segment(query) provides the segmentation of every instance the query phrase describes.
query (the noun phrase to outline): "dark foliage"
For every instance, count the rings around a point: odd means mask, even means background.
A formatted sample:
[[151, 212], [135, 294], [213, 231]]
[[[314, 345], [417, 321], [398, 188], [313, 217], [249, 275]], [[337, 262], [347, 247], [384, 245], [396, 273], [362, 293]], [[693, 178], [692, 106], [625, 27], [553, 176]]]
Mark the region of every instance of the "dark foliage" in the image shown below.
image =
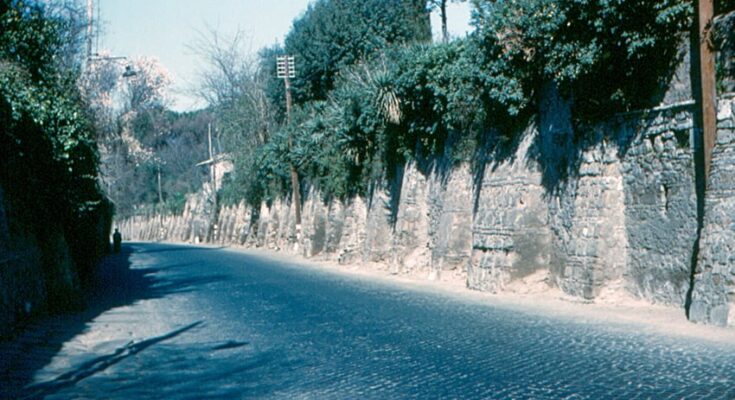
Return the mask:
[[[16, 220], [10, 227], [12, 233], [19, 234], [27, 227], [32, 227], [33, 233], [41, 243], [58, 232], [63, 231], [82, 280], [88, 278], [93, 264], [105, 249], [112, 210], [100, 191], [97, 182], [98, 157], [94, 130], [76, 86], [79, 69], [69, 69], [69, 55], [58, 53], [70, 49], [63, 44], [69, 21], [47, 13], [42, 5], [32, 2], [4, 0], [0, 4], [0, 131], [0, 184], [8, 194]], [[47, 263], [53, 264], [59, 260], [51, 260]]]
[[438, 156], [448, 156], [450, 161], [478, 159], [477, 154], [491, 146], [504, 149], [516, 142], [514, 136], [525, 128], [537, 110], [541, 89], [552, 83], [572, 102], [575, 121], [587, 123], [602, 120], [618, 112], [653, 106], [659, 102], [676, 65], [681, 44], [692, 23], [692, 2], [685, 0], [658, 0], [651, 2], [619, 0], [475, 0], [473, 18], [475, 33], [466, 39], [438, 45], [425, 44], [429, 34], [424, 23], [427, 2], [319, 0], [295, 21], [283, 47], [268, 48], [261, 53], [263, 70], [269, 74], [268, 97], [283, 117], [283, 82], [273, 76], [276, 55], [295, 54], [298, 76], [293, 82], [296, 105], [290, 124], [284, 123], [271, 135], [272, 141], [252, 152], [247, 161], [239, 164], [227, 188], [228, 198], [245, 198], [253, 204], [289, 193], [288, 163], [294, 163], [308, 186], [315, 186], [328, 197], [345, 197], [368, 193], [372, 184], [390, 179], [409, 160], [420, 162]]
[[294, 21], [293, 26], [285, 40], [285, 52], [296, 57], [297, 76], [293, 83], [296, 101], [300, 103], [311, 100], [324, 100], [333, 88], [336, 75], [343, 68], [366, 60], [391, 45], [430, 41], [431, 35], [428, 10], [424, 0], [320, 0], [309, 6], [303, 16]]

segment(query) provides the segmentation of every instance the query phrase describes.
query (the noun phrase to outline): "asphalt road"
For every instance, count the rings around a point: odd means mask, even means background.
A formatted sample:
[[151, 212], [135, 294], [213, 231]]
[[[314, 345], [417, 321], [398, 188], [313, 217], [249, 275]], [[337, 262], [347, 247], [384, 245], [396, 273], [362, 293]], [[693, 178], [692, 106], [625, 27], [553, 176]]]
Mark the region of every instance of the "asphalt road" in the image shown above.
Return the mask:
[[518, 309], [505, 308], [397, 284], [371, 281], [367, 278], [336, 274], [245, 252], [222, 249], [152, 244], [125, 245], [123, 253], [104, 260], [88, 312], [40, 321], [14, 342], [0, 344], [0, 398], [101, 399], [307, 398], [318, 399], [408, 398], [627, 399], [735, 398], [735, 348], [727, 345], [636, 332], [632, 328], [543, 316]]

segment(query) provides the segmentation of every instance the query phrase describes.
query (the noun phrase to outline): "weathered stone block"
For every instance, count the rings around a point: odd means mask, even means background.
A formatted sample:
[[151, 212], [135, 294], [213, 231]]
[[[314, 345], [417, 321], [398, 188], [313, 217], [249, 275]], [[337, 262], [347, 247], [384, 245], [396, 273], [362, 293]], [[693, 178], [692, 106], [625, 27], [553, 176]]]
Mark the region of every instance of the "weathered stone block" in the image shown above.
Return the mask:
[[[705, 200], [704, 226], [700, 242], [700, 253], [695, 272], [691, 306], [689, 312], [690, 319], [696, 322], [710, 323], [725, 326], [735, 325], [735, 300], [732, 295], [735, 290], [735, 259], [732, 255], [735, 242], [735, 181], [732, 177], [735, 163], [735, 141], [728, 135], [723, 141], [722, 130], [718, 130], [718, 139], [713, 156], [710, 179]], [[735, 102], [729, 99], [731, 105]]]

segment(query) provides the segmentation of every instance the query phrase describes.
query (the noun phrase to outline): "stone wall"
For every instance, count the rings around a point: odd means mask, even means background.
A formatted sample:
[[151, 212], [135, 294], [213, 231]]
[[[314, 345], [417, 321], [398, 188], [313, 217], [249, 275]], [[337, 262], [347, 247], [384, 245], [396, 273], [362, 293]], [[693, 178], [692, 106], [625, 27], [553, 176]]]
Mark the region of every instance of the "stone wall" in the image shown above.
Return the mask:
[[628, 256], [629, 290], [636, 295], [654, 302], [683, 306], [689, 286], [693, 247], [697, 236], [697, 201], [693, 151], [693, 107], [688, 105], [665, 108], [645, 116], [633, 124], [628, 123], [623, 129], [628, 132], [630, 143], [622, 160], [622, 169], [624, 177], [625, 215], [628, 243]]
[[682, 307], [689, 288], [692, 255], [697, 232], [697, 210], [692, 147], [692, 103], [682, 103], [622, 116], [589, 129], [583, 142], [574, 142], [567, 106], [557, 98], [548, 116], [543, 116], [513, 143], [504, 144], [508, 154], [493, 148], [478, 180], [467, 164], [452, 165], [438, 159], [424, 172], [414, 163], [406, 165], [395, 184], [377, 185], [368, 199], [358, 197], [345, 201], [324, 202], [318, 190], [306, 191], [301, 230], [298, 240], [290, 203], [285, 199], [261, 206], [256, 219], [244, 204], [220, 208], [216, 225], [209, 229], [205, 195], [191, 196], [181, 216], [134, 217], [119, 223], [126, 239], [224, 243], [261, 247], [338, 261], [343, 264], [370, 263], [398, 274], [409, 273], [436, 279], [444, 272], [463, 277], [470, 288], [496, 292], [516, 289], [530, 280], [545, 287], [558, 287], [567, 294], [589, 300], [614, 293]]
[[618, 115], [605, 122], [585, 128], [573, 127], [570, 107], [551, 85], [545, 89], [538, 118], [516, 139], [500, 139], [487, 148], [484, 165], [453, 164], [446, 155], [433, 160], [405, 165], [392, 182], [376, 183], [369, 196], [325, 202], [317, 190], [306, 191], [301, 230], [296, 227], [287, 198], [262, 205], [256, 214], [242, 204], [220, 209], [216, 225], [204, 195], [192, 196], [182, 216], [139, 216], [120, 223], [126, 238], [139, 240], [206, 241], [268, 248], [351, 264], [363, 263], [399, 274], [411, 274], [436, 279], [448, 274], [463, 278], [469, 288], [491, 292], [544, 290], [552, 286], [575, 298], [589, 300], [628, 297], [685, 308], [691, 299], [691, 319], [724, 325], [735, 323], [735, 178], [735, 127], [732, 98], [721, 100], [718, 117], [719, 133], [707, 195], [697, 272], [693, 277], [700, 219], [696, 186], [695, 149], [701, 138], [694, 126], [694, 106], [688, 81], [689, 63], [683, 62], [660, 107]]
[[[0, 339], [12, 336], [16, 328], [35, 316], [49, 312], [61, 312], [81, 309], [84, 304], [83, 279], [90, 271], [85, 270], [85, 262], [95, 262], [102, 248], [108, 247], [105, 239], [108, 235], [109, 226], [103, 221], [90, 221], [91, 224], [108, 227], [99, 237], [85, 237], [86, 243], [74, 243], [74, 236], [67, 236], [68, 231], [74, 234], [74, 230], [65, 231], [59, 222], [46, 218], [41, 224], [34, 211], [8, 193], [0, 186]], [[75, 257], [73, 253], [73, 245], [86, 246], [84, 257]], [[106, 213], [96, 214], [94, 218], [110, 218]]]
[[[428, 238], [428, 245], [431, 253], [429, 262], [431, 278], [440, 278], [442, 274], [450, 274], [463, 277], [467, 275], [467, 267], [472, 247], [472, 229], [468, 229], [473, 225], [473, 194], [471, 169], [468, 164], [463, 163], [453, 168], [451, 165], [438, 164], [429, 177], [428, 204], [429, 225], [427, 234]], [[446, 172], [445, 168], [449, 168], [451, 172]]]
[[722, 92], [735, 92], [735, 10], [728, 13], [717, 16], [714, 21], [714, 35], [713, 40], [717, 54], [718, 83], [721, 88]]
[[550, 263], [549, 257], [551, 253], [551, 234], [548, 222], [548, 209], [545, 198], [541, 172], [537, 161], [531, 158], [530, 150], [538, 135], [535, 130], [529, 130], [522, 135], [514, 155], [507, 159], [490, 161], [484, 168], [472, 227], [472, 252], [468, 267], [467, 283], [470, 288], [494, 292], [502, 291], [512, 280], [522, 278], [541, 270], [548, 270]]
[[621, 294], [645, 299], [652, 302], [683, 306], [689, 286], [692, 253], [697, 231], [697, 205], [693, 159], [693, 105], [689, 102], [666, 105], [655, 109], [621, 115], [580, 135], [584, 139], [575, 143], [569, 106], [550, 87], [546, 92], [538, 127], [530, 129], [519, 141], [513, 155], [499, 160], [495, 158], [485, 168], [473, 222], [473, 248], [468, 277], [468, 287], [482, 290], [503, 291], [514, 281], [523, 281], [527, 275], [561, 289], [567, 294], [586, 299], [594, 299], [601, 295]]
[[0, 330], [0, 338], [11, 333], [11, 328], [24, 319], [34, 314], [40, 306], [45, 303], [45, 291], [43, 279], [39, 279], [43, 274], [40, 249], [34, 236], [29, 233], [22, 235], [13, 235], [10, 230], [10, 220], [11, 206], [1, 186], [0, 189]]
[[723, 326], [735, 326], [735, 97], [730, 97], [719, 101], [718, 110], [718, 129], [715, 147], [712, 156], [711, 170], [705, 200], [704, 226], [700, 241], [700, 253], [695, 273], [691, 307], [689, 313], [690, 319], [697, 322], [711, 323]]
[[581, 152], [578, 162], [578, 169], [575, 179], [568, 180], [550, 199], [551, 225], [554, 231], [555, 251], [551, 271], [554, 282], [566, 293], [586, 299], [593, 299], [600, 295], [603, 290], [619, 289], [626, 273], [628, 253], [628, 239], [626, 225], [623, 185], [623, 176], [617, 146], [600, 137], [595, 138], [593, 132], [592, 136], [596, 140]]
[[[171, 241], [192, 243], [215, 242], [240, 243], [236, 233], [245, 226], [249, 227], [249, 211], [241, 212], [244, 207], [236, 208], [224, 207], [218, 226], [226, 225], [229, 230], [226, 234], [221, 234], [211, 222], [214, 215], [210, 184], [206, 182], [202, 191], [193, 195], [188, 196], [183, 212], [179, 215], [163, 214], [152, 212], [122, 220], [114, 221], [114, 227], [119, 229], [128, 237], [146, 241], [167, 240]], [[245, 224], [239, 226], [238, 222]]]
[[388, 232], [388, 237], [392, 236], [391, 250], [391, 267], [394, 272], [419, 273], [428, 274], [431, 266], [431, 250], [429, 242], [429, 200], [428, 193], [429, 187], [427, 177], [422, 174], [415, 165], [411, 165], [405, 169], [401, 184], [401, 188], [396, 213], [396, 219], [392, 235]]
[[376, 186], [370, 197], [325, 203], [317, 190], [308, 191], [303, 208], [303, 221], [298, 241], [289, 201], [281, 200], [260, 206], [257, 221], [243, 204], [221, 208], [215, 225], [205, 193], [190, 197], [182, 215], [137, 217], [119, 223], [127, 239], [243, 244], [293, 252], [348, 263], [363, 262], [383, 264], [394, 273], [413, 273], [435, 278], [445, 271], [465, 277], [470, 288], [495, 292], [506, 290], [509, 284], [532, 277], [548, 286], [556, 286], [573, 296], [592, 300], [605, 291], [615, 290], [655, 302], [682, 306], [688, 287], [693, 246], [697, 231], [696, 198], [691, 144], [693, 132], [691, 104], [674, 105], [618, 117], [591, 129], [583, 143], [574, 143], [568, 107], [552, 93], [547, 115], [542, 115], [538, 126], [532, 126], [513, 143], [502, 144], [509, 153], [494, 148], [477, 184], [468, 164], [448, 165], [446, 160], [437, 160], [424, 172], [413, 163], [406, 165], [396, 182]]
[[325, 203], [317, 190], [307, 191], [302, 209], [302, 224], [298, 240], [290, 203], [285, 199], [277, 200], [270, 204], [262, 204], [256, 216], [243, 204], [221, 207], [215, 224], [211, 209], [201, 204], [211, 203], [209, 192], [189, 196], [182, 214], [178, 215], [147, 214], [116, 221], [114, 225], [120, 229], [125, 240], [164, 241], [195, 243], [204, 242], [245, 245], [301, 254], [305, 256], [333, 260], [345, 264], [364, 262], [382, 264], [396, 273], [417, 273], [438, 278], [440, 270], [464, 275], [470, 250], [472, 210], [471, 179], [468, 165], [464, 164], [448, 172], [442, 172], [436, 167], [426, 176], [412, 163], [405, 167], [398, 183], [399, 191], [391, 193], [377, 186], [369, 198], [357, 197], [344, 201], [335, 200]]

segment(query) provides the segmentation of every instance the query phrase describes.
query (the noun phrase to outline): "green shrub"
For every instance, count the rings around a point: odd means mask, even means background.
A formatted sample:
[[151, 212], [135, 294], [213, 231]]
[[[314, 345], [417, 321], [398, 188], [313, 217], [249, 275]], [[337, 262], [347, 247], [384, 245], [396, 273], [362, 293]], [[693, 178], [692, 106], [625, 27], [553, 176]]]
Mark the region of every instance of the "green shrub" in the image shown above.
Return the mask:
[[[328, 198], [367, 194], [371, 184], [392, 175], [406, 160], [422, 160], [447, 153], [455, 161], [472, 159], [478, 149], [477, 143], [492, 137], [506, 139], [521, 130], [536, 111], [541, 88], [553, 81], [573, 103], [575, 118], [586, 121], [598, 120], [620, 111], [657, 105], [676, 64], [683, 33], [689, 31], [693, 5], [687, 0], [656, 0], [649, 2], [622, 0], [474, 0], [473, 22], [477, 30], [470, 37], [439, 45], [421, 44], [421, 35], [396, 28], [423, 9], [410, 1], [413, 12], [390, 19], [388, 34], [369, 28], [382, 13], [370, 14], [368, 3], [382, 10], [376, 2], [356, 2], [345, 0], [322, 0], [315, 3], [294, 25], [286, 40], [285, 49], [271, 48], [261, 53], [271, 69], [276, 54], [296, 53], [299, 77], [294, 81], [297, 102], [290, 123], [281, 125], [267, 143], [238, 165], [225, 191], [234, 199], [237, 192], [254, 205], [290, 193], [289, 164], [295, 165], [307, 184], [319, 188]], [[281, 107], [283, 92], [282, 81], [271, 79], [269, 97]]]
[[544, 82], [555, 82], [566, 96], [573, 98], [577, 116], [593, 117], [656, 104], [673, 71], [682, 33], [687, 32], [691, 24], [692, 2], [685, 0], [657, 0], [648, 2], [624, 0], [474, 0], [475, 10], [473, 17], [478, 41], [485, 50], [483, 63], [498, 76], [497, 80], [511, 85], [494, 85], [493, 97], [502, 103], [509, 98], [514, 100], [509, 109], [526, 107], [535, 101]]

